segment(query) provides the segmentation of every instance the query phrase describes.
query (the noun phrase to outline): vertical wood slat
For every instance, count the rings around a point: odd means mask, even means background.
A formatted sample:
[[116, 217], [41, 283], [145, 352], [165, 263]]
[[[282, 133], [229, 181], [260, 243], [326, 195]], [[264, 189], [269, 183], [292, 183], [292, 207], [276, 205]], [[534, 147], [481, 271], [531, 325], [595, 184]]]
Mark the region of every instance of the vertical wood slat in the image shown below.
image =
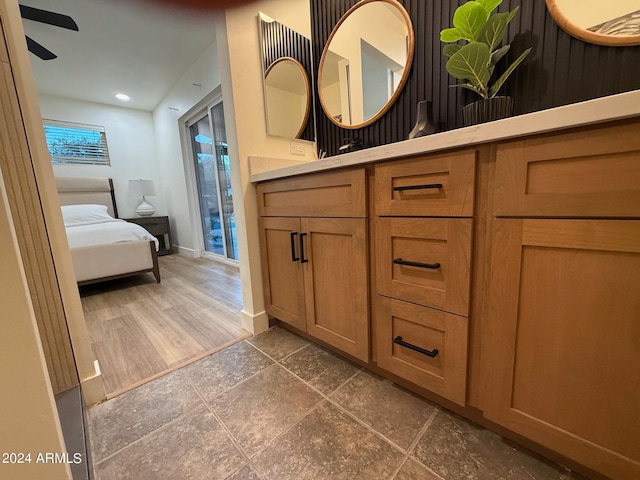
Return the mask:
[[[14, 79], [5, 43], [4, 30], [2, 30], [0, 53], [2, 70], [0, 78], [0, 168], [7, 192], [23, 263], [53, 390], [58, 393], [79, 383], [64, 311], [57, 280], [33, 168], [32, 161], [25, 131], [15, 127], [23, 124], [22, 114], [17, 97]], [[2, 29], [2, 21], [0, 17], [0, 29]]]
[[[636, 72], [640, 59], [640, 47], [611, 47], [588, 44], [572, 37], [559, 28], [548, 12], [544, 0], [525, 2], [518, 0], [505, 0], [498, 11], [507, 11], [519, 6], [520, 10], [510, 25], [505, 40], [511, 44], [511, 50], [496, 68], [497, 76], [525, 49], [532, 45], [533, 50], [504, 85], [500, 93], [515, 97], [515, 114], [523, 114], [632, 90], [640, 89], [640, 77]], [[359, 137], [369, 146], [388, 144], [406, 139], [415, 122], [418, 102], [422, 100], [432, 100], [434, 119], [441, 132], [462, 127], [462, 106], [476, 99], [473, 93], [448, 87], [455, 82], [445, 69], [446, 58], [442, 54], [442, 45], [438, 37], [441, 30], [451, 26], [454, 10], [467, 0], [452, 0], [443, 2], [432, 0], [398, 0], [411, 15], [415, 36], [414, 62], [407, 82], [396, 102], [381, 119], [368, 127], [352, 130], [343, 129], [329, 121], [321, 107], [315, 85], [315, 106], [317, 130], [317, 147], [335, 156], [344, 137]], [[342, 16], [358, 0], [311, 0], [313, 70], [316, 80], [323, 48], [333, 28]]]

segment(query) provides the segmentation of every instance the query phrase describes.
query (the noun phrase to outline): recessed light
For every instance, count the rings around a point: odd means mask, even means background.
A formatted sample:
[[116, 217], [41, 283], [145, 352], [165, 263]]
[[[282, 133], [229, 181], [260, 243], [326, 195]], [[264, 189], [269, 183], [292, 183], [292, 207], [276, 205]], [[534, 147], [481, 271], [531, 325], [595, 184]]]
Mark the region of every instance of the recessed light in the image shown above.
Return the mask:
[[130, 99], [131, 98], [127, 95], [123, 93], [119, 93], [115, 94], [115, 96], [116, 98], [122, 101], [129, 101]]

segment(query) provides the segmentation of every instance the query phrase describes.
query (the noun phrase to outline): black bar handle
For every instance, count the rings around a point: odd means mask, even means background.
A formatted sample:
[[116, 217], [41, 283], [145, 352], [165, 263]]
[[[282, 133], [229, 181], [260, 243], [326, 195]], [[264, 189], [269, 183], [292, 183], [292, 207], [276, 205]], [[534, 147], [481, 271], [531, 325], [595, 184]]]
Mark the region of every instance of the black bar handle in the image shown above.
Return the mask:
[[305, 259], [304, 248], [304, 239], [307, 235], [306, 233], [302, 233], [301, 235], [300, 233], [300, 263], [305, 264], [303, 263], [308, 263], [309, 259]]
[[438, 355], [439, 351], [438, 349], [428, 350], [414, 345], [407, 342], [403, 341], [401, 335], [394, 338], [393, 342], [404, 347], [408, 348], [417, 352], [425, 355], [431, 358], [435, 358]]
[[293, 262], [299, 261], [299, 259], [296, 255], [295, 248], [295, 238], [298, 234], [298, 232], [292, 232], [290, 233], [291, 251], [291, 258]]
[[444, 184], [438, 183], [435, 184], [414, 185], [410, 186], [401, 186], [393, 187], [393, 190], [396, 191], [419, 190], [424, 189], [442, 189]]
[[409, 261], [404, 260], [401, 258], [397, 258], [393, 260], [394, 264], [410, 266], [429, 269], [439, 269], [442, 265], [439, 263], [428, 264], [424, 263]]

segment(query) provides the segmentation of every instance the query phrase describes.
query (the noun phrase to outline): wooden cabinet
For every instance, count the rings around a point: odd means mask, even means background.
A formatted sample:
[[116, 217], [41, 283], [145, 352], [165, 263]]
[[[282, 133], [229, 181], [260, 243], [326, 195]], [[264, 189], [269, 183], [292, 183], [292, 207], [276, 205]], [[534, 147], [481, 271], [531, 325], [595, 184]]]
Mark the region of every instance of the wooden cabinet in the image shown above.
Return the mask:
[[369, 315], [366, 219], [302, 218], [301, 223], [301, 261], [303, 266], [305, 295], [306, 327], [308, 333], [363, 361], [368, 361], [369, 349]]
[[472, 224], [476, 153], [474, 149], [460, 152], [418, 157], [375, 165], [376, 200], [375, 235], [376, 309], [375, 328], [376, 358], [378, 366], [460, 405], [466, 404], [466, 379]]
[[625, 480], [640, 479], [640, 246], [640, 141], [638, 121], [506, 143], [497, 147], [495, 183], [495, 211], [490, 262], [489, 300], [486, 330], [494, 340], [488, 343], [485, 362], [490, 372], [484, 404], [485, 417], [521, 435], [612, 478]]
[[469, 315], [469, 298], [472, 219], [432, 218], [378, 218], [376, 225], [376, 253], [377, 292], [382, 295], [398, 298], [465, 316]]
[[[373, 349], [370, 365], [393, 379], [399, 377], [440, 397], [432, 398], [489, 427], [498, 425], [510, 436], [531, 441], [527, 446], [543, 453], [555, 452], [567, 461], [616, 480], [640, 479], [640, 196], [640, 119], [491, 144], [462, 150], [379, 162], [370, 171], [371, 238], [367, 238], [364, 174], [362, 169], [316, 174], [261, 185], [258, 189], [266, 295], [269, 313], [358, 358], [368, 361], [369, 327]], [[367, 306], [367, 263], [371, 271], [371, 318]], [[367, 261], [367, 241], [374, 254]]]
[[491, 329], [494, 339], [488, 361], [492, 371], [485, 410], [486, 417], [522, 435], [613, 478], [630, 480], [640, 478], [640, 417], [638, 410], [640, 401], [640, 221], [588, 220], [499, 219], [495, 221], [492, 259], [490, 309]]
[[376, 300], [377, 307], [376, 311], [378, 329], [376, 333], [378, 362], [379, 366], [460, 405], [465, 405], [466, 387], [468, 323], [466, 318], [438, 310], [395, 299], [379, 296]]
[[148, 217], [140, 217], [123, 219], [128, 222], [135, 223], [141, 226], [158, 239], [159, 245], [157, 255], [165, 255], [170, 254], [172, 245], [171, 240], [171, 236], [169, 220], [168, 216], [150, 216]]
[[266, 308], [269, 314], [302, 330], [306, 329], [303, 276], [299, 253], [300, 218], [260, 217], [259, 223], [263, 280]]
[[364, 169], [358, 169], [262, 183], [258, 187], [262, 267], [267, 313], [365, 362], [369, 360], [369, 319], [367, 229]]

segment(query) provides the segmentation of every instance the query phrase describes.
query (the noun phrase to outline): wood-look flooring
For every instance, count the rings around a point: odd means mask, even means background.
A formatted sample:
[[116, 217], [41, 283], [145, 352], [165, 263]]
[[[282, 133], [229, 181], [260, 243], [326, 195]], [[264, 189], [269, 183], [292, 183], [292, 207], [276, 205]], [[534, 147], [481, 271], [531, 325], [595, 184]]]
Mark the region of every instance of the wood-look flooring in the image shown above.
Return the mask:
[[158, 284], [151, 274], [147, 274], [81, 287], [80, 292], [91, 344], [102, 371], [107, 398], [111, 398], [170, 371], [185, 365], [250, 336], [241, 326], [240, 310], [242, 306], [240, 277], [237, 269], [206, 258], [192, 259], [179, 255], [159, 256], [162, 283]]

